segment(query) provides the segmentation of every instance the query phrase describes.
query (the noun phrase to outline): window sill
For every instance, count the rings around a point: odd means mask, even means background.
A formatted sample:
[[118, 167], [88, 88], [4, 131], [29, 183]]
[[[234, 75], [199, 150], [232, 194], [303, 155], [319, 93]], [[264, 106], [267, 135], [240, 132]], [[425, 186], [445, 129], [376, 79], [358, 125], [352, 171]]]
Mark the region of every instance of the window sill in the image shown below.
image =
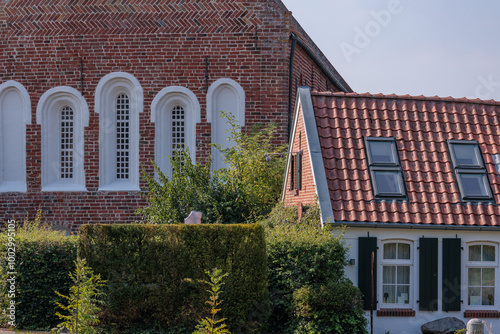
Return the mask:
[[377, 316], [380, 317], [413, 317], [415, 316], [415, 312], [413, 309], [397, 308], [386, 309], [382, 308], [382, 309], [377, 310]]
[[0, 192], [26, 192], [27, 190], [26, 183], [22, 181], [5, 181], [0, 183]]
[[494, 310], [466, 310], [464, 313], [464, 318], [500, 318], [500, 311]]
[[134, 185], [130, 182], [123, 182], [115, 181], [115, 182], [105, 185], [99, 187], [98, 191], [111, 191], [109, 192], [116, 191], [139, 191], [141, 190], [139, 186]]
[[87, 190], [85, 186], [80, 185], [72, 183], [61, 183], [57, 182], [52, 184], [42, 186], [42, 192], [86, 192]]

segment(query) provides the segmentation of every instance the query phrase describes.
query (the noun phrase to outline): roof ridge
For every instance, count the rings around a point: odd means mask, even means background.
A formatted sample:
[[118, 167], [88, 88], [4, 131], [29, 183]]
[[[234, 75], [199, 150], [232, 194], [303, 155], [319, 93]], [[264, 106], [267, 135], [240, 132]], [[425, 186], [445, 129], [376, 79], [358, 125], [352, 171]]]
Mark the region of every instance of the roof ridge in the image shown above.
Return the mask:
[[407, 99], [425, 101], [444, 102], [467, 103], [487, 105], [500, 105], [500, 101], [491, 100], [471, 99], [465, 97], [461, 98], [446, 97], [432, 96], [431, 97], [422, 95], [417, 96], [413, 96], [408, 94], [404, 95], [392, 94], [386, 94], [378, 93], [380, 94], [366, 93], [360, 93], [352, 92], [354, 93], [334, 92], [327, 92], [311, 91], [311, 95], [318, 96], [346, 97], [362, 98], [385, 99]]

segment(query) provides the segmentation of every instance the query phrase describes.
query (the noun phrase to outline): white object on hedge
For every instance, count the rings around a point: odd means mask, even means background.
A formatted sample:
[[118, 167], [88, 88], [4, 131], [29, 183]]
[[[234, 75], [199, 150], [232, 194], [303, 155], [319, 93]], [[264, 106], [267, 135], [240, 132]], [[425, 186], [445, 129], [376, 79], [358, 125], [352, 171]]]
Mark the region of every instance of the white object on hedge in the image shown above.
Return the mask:
[[202, 212], [195, 211], [191, 211], [191, 212], [188, 217], [184, 219], [185, 224], [201, 224]]

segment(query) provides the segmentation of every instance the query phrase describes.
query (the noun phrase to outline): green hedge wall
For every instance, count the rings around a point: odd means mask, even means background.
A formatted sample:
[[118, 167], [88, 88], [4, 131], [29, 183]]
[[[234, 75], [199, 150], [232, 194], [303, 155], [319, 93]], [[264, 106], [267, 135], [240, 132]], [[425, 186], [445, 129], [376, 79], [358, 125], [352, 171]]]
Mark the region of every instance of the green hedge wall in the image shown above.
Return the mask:
[[[47, 329], [55, 327], [60, 321], [55, 315], [56, 301], [63, 303], [62, 298], [56, 295], [55, 290], [67, 296], [71, 282], [68, 273], [74, 269], [74, 261], [76, 260], [77, 246], [76, 237], [64, 237], [61, 233], [35, 227], [31, 229], [16, 230], [15, 243], [10, 245], [15, 247], [15, 281], [16, 289], [15, 298], [16, 307], [15, 320], [17, 328], [32, 329]], [[5, 254], [8, 250], [9, 232], [5, 231], [0, 234], [0, 253], [1, 279], [3, 283], [9, 270]], [[5, 294], [5, 285], [0, 297], [3, 303], [10, 301]]]
[[207, 308], [204, 302], [208, 299], [207, 287], [202, 281], [209, 279], [203, 271], [217, 267], [228, 273], [222, 292], [222, 315], [233, 333], [248, 333], [259, 327], [267, 318], [269, 311], [269, 303], [267, 287], [267, 258], [263, 227], [257, 224], [231, 225], [208, 224], [203, 225], [87, 225], [80, 228], [79, 256], [86, 259], [88, 264], [107, 281], [106, 291], [107, 295], [106, 307], [103, 313], [103, 323], [107, 326], [115, 326], [121, 330], [128, 328], [164, 328], [179, 333], [190, 333], [199, 318], [207, 315]]

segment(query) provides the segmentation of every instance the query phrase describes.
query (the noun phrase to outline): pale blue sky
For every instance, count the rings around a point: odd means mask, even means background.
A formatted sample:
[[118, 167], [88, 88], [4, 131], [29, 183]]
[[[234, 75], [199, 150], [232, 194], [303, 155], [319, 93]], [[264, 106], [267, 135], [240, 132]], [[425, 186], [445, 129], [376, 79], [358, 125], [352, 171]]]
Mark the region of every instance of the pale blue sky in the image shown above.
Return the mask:
[[383, 0], [282, 0], [298, 21], [352, 88], [357, 92], [409, 94], [413, 95], [465, 97], [500, 100], [500, 1], [496, 0]]

